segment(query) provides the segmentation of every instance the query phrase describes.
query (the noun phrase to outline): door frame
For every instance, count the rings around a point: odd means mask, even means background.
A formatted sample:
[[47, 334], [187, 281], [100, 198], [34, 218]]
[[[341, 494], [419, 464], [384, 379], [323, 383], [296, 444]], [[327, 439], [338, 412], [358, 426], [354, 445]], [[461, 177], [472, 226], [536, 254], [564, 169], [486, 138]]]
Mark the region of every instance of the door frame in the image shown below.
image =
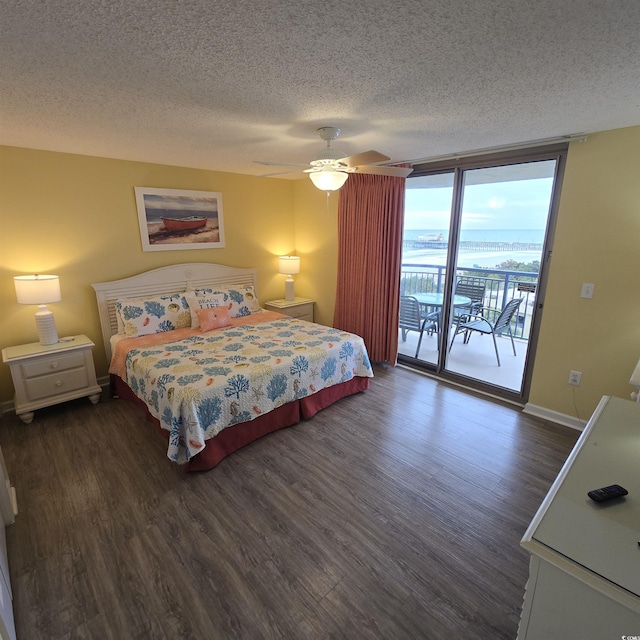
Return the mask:
[[444, 332], [438, 333], [439, 347], [438, 363], [434, 364], [398, 353], [398, 363], [423, 371], [440, 379], [523, 406], [528, 401], [542, 318], [561, 192], [568, 149], [568, 142], [495, 153], [480, 154], [416, 164], [410, 178], [453, 172], [454, 176], [450, 221], [447, 266], [443, 291], [444, 295], [442, 326], [450, 327], [451, 305], [456, 270], [450, 267], [456, 265], [462, 215], [461, 208], [463, 193], [463, 171], [547, 160], [556, 160], [553, 185], [551, 193], [535, 301], [525, 359], [521, 388], [518, 392], [454, 373], [444, 368], [447, 346]]

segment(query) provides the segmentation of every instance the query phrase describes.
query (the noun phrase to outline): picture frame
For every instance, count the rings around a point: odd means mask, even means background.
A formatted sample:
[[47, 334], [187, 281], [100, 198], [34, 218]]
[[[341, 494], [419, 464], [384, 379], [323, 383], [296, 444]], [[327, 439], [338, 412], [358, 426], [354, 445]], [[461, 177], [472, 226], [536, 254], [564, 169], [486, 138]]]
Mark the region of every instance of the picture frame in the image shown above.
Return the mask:
[[134, 187], [142, 246], [143, 251], [161, 251], [223, 248], [225, 243], [222, 194], [218, 192], [142, 187]]

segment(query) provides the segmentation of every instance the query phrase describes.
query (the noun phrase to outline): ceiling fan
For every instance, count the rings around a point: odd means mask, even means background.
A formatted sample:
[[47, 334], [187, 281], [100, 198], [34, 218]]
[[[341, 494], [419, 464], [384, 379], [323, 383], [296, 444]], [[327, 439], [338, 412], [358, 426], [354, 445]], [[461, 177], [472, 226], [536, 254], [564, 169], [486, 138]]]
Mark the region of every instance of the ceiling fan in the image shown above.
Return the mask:
[[[320, 127], [317, 131], [320, 136], [328, 144], [309, 164], [293, 164], [255, 161], [259, 164], [270, 166], [308, 167], [303, 171], [308, 174], [316, 187], [327, 192], [336, 190], [342, 187], [346, 181], [349, 173], [360, 173], [406, 177], [414, 170], [410, 167], [403, 167], [380, 165], [391, 160], [389, 157], [377, 151], [371, 150], [347, 157], [343, 157], [339, 151], [331, 147], [331, 142], [339, 137], [341, 129], [334, 127]], [[292, 171], [278, 173], [266, 174], [266, 176], [283, 175]]]

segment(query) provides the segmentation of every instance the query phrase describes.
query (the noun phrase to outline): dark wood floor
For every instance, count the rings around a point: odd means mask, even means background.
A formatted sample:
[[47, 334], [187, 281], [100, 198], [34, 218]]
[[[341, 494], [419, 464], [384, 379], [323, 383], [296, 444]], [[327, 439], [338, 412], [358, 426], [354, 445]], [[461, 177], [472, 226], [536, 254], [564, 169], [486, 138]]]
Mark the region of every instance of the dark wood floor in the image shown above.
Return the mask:
[[132, 405], [114, 399], [94, 406], [83, 400], [36, 412], [35, 422], [27, 426], [10, 414], [0, 421], [0, 441], [21, 511], [7, 533], [18, 640], [125, 639], [350, 639], [514, 639], [528, 571], [528, 557], [519, 547], [520, 538], [579, 435], [576, 431], [528, 417], [514, 408], [470, 395], [406, 370], [377, 367], [371, 390], [328, 408], [306, 423], [274, 433], [229, 457], [209, 473], [185, 475], [165, 458], [165, 445]]

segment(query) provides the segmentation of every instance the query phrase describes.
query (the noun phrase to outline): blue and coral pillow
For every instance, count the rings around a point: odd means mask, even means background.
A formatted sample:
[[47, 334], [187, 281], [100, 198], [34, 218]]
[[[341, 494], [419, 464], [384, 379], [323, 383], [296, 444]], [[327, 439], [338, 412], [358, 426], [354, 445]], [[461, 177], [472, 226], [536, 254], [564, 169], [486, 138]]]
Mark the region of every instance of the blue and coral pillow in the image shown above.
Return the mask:
[[146, 298], [118, 300], [115, 303], [116, 316], [118, 325], [118, 332], [133, 337], [168, 331], [191, 326], [191, 315], [189, 305], [183, 293], [169, 295], [162, 295], [151, 298]]

